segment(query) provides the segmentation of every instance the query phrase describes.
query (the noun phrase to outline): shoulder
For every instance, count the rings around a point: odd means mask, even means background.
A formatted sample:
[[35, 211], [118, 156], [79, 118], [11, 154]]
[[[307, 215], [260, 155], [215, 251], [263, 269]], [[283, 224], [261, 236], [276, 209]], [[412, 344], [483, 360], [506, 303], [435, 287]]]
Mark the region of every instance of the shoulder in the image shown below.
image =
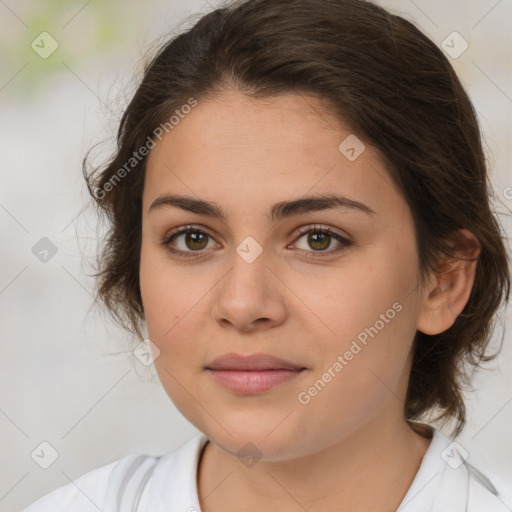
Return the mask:
[[108, 481], [113, 470], [126, 457], [90, 471], [80, 476], [71, 482], [56, 489], [38, 499], [22, 510], [22, 512], [58, 512], [68, 510], [83, 511], [83, 512], [101, 509], [103, 503]]
[[184, 477], [182, 471], [185, 463], [193, 464], [197, 457], [198, 451], [207, 440], [203, 435], [197, 435], [178, 450], [159, 457], [143, 454], [132, 454], [83, 474], [68, 484], [64, 485], [41, 497], [22, 510], [22, 512], [58, 512], [62, 511], [85, 512], [112, 512], [120, 510], [136, 510], [137, 503], [160, 497], [162, 490], [176, 491]]

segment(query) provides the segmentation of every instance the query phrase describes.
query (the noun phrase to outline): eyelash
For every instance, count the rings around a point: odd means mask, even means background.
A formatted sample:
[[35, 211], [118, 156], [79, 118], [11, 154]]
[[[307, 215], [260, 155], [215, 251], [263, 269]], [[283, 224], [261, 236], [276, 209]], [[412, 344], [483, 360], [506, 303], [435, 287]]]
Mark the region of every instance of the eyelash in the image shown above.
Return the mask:
[[[328, 251], [306, 251], [311, 252], [316, 256], [307, 256], [308, 258], [315, 259], [325, 257], [323, 254], [330, 255], [340, 252], [353, 245], [354, 243], [331, 229], [319, 226], [303, 228], [298, 234], [296, 240], [300, 239], [304, 235], [310, 233], [316, 233], [326, 234], [338, 240], [341, 244], [338, 248]], [[201, 254], [204, 250], [192, 251], [184, 251], [172, 249], [169, 244], [171, 243], [172, 239], [180, 235], [191, 233], [198, 233], [203, 234], [213, 239], [213, 236], [206, 231], [196, 226], [189, 225], [178, 231], [171, 233], [161, 242], [165, 249], [174, 254], [180, 257], [193, 257], [197, 258], [202, 256]]]

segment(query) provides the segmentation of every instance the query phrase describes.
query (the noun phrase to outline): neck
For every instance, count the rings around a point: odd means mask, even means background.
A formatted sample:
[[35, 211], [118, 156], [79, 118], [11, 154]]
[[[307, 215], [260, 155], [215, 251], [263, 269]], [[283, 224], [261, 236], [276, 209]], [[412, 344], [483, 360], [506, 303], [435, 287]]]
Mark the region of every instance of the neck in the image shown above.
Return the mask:
[[355, 512], [373, 510], [385, 512], [395, 512], [411, 484], [431, 440], [414, 431], [407, 422], [380, 418], [374, 420], [350, 435], [330, 445], [328, 449], [303, 457], [279, 461], [260, 461], [252, 467], [245, 467], [238, 459], [209, 441], [206, 445], [200, 461], [198, 473], [198, 491], [202, 512], [214, 512], [222, 510], [237, 510], [241, 512], [267, 512], [278, 507], [282, 512], [307, 510], [311, 512], [334, 510], [341, 512]]

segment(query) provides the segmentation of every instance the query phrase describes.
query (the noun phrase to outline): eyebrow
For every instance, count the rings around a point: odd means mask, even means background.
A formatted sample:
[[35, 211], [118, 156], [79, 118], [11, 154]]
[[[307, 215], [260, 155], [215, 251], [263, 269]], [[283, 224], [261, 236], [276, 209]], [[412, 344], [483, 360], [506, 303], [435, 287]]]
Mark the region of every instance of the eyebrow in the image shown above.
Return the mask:
[[[375, 211], [365, 204], [356, 200], [341, 196], [327, 195], [317, 195], [315, 196], [309, 196], [289, 201], [285, 201], [274, 204], [270, 210], [268, 216], [269, 220], [274, 221], [293, 216], [299, 214], [337, 208], [348, 208], [363, 212], [371, 216], [376, 215]], [[206, 201], [189, 196], [165, 194], [157, 198], [148, 209], [148, 213], [163, 207], [173, 206], [189, 212], [220, 219], [222, 221], [226, 221], [228, 216], [224, 212], [216, 203]]]

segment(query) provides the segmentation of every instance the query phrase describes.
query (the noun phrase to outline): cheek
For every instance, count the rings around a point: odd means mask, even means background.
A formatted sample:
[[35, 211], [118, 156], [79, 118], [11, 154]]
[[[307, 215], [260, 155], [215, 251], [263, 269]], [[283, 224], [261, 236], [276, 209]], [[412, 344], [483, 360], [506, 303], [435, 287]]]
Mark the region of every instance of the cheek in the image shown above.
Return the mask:
[[160, 339], [163, 334], [171, 329], [185, 316], [187, 309], [190, 309], [189, 303], [194, 299], [194, 284], [186, 270], [182, 271], [170, 265], [167, 255], [163, 249], [154, 245], [143, 237], [141, 252], [139, 275], [141, 294], [148, 331]]
[[341, 355], [346, 362], [344, 368], [344, 385], [354, 386], [361, 391], [380, 378], [392, 387], [396, 384], [401, 375], [409, 353], [416, 329], [417, 315], [417, 296], [415, 292], [417, 275], [415, 247], [399, 247], [391, 245], [337, 270], [332, 279], [322, 281], [322, 293], [309, 293], [307, 303], [322, 321], [324, 336], [316, 336], [316, 346], [311, 345], [310, 350], [322, 353], [322, 370], [330, 368]]
[[150, 339], [157, 345], [162, 352], [166, 350], [167, 343], [163, 342], [172, 335], [185, 315], [188, 301], [186, 294], [191, 285], [185, 288], [178, 275], [173, 275], [168, 264], [166, 265], [160, 250], [152, 247], [143, 241], [141, 252], [140, 271], [140, 286], [145, 318]]
[[143, 249], [141, 253], [140, 276], [141, 292], [149, 339], [160, 349], [159, 355], [154, 361], [154, 365], [164, 389], [175, 405], [193, 424], [200, 424], [201, 416], [191, 402], [189, 393], [194, 387], [194, 380], [200, 372], [201, 353], [197, 341], [198, 326], [201, 315], [201, 296], [205, 294], [195, 286], [192, 277], [186, 272], [174, 272], [172, 268], [158, 252]]
[[199, 369], [203, 361], [199, 340], [205, 337], [200, 335], [209, 327], [204, 325], [210, 320], [208, 301], [208, 292], [215, 283], [211, 276], [208, 280], [208, 272], [201, 273], [193, 266], [181, 266], [170, 264], [167, 255], [160, 249], [142, 245], [140, 271], [140, 288], [149, 338], [160, 349], [160, 355], [155, 361], [155, 365], [162, 379], [168, 380], [162, 369], [166, 369], [182, 379], [186, 378], [187, 373], [193, 376], [195, 369]]
[[[382, 321], [384, 320], [386, 328], [393, 323], [393, 318], [401, 316], [395, 313], [399, 306], [392, 307], [397, 302], [404, 307], [404, 300], [411, 300], [407, 296], [407, 284], [412, 279], [392, 263], [387, 264], [382, 260], [376, 263], [361, 261], [356, 265], [348, 265], [342, 269], [330, 270], [330, 275], [315, 280], [314, 287], [307, 278], [295, 279], [294, 291], [297, 290], [297, 295], [304, 298], [304, 302], [323, 324], [330, 341], [337, 338], [345, 339], [354, 337], [377, 322], [382, 331]], [[382, 320], [380, 315], [385, 315], [389, 309], [388, 315]]]
[[400, 407], [398, 396], [402, 394], [408, 371], [407, 362], [415, 330], [414, 309], [399, 286], [377, 286], [379, 276], [375, 274], [366, 277], [374, 277], [376, 286], [361, 285], [333, 295], [331, 301], [326, 301], [324, 311], [326, 322], [337, 335], [316, 336], [316, 344], [310, 346], [310, 350], [321, 354], [320, 364], [300, 389], [302, 393], [300, 403], [304, 413], [313, 415], [318, 423], [332, 425], [331, 433], [335, 436], [340, 426], [347, 431], [353, 430], [380, 413], [391, 402]]

